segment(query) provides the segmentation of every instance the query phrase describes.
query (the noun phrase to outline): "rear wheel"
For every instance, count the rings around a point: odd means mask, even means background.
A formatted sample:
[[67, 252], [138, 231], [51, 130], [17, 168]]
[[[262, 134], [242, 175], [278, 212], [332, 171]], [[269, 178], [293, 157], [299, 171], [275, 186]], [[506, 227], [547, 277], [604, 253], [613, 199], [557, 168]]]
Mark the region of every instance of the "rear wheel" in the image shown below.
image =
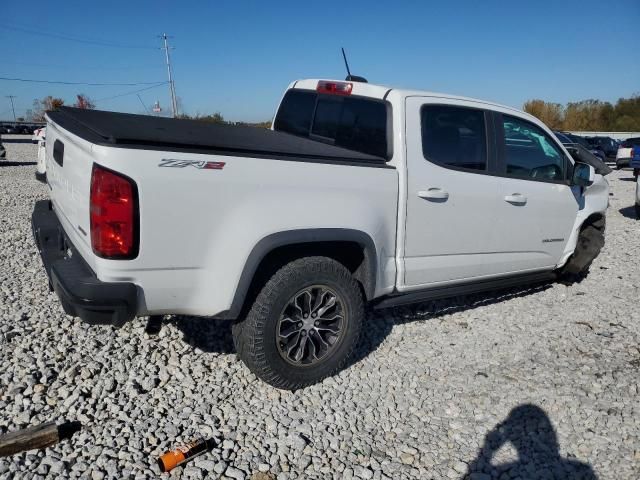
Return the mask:
[[640, 218], [640, 204], [635, 204], [635, 208], [636, 216], [639, 220]]
[[364, 316], [363, 298], [359, 286], [347, 269], [335, 260], [325, 257], [305, 257], [289, 263], [276, 272], [263, 287], [246, 317], [234, 324], [233, 331], [235, 345], [239, 356], [252, 372], [266, 382], [278, 388], [294, 390], [317, 382], [343, 369], [357, 344]]

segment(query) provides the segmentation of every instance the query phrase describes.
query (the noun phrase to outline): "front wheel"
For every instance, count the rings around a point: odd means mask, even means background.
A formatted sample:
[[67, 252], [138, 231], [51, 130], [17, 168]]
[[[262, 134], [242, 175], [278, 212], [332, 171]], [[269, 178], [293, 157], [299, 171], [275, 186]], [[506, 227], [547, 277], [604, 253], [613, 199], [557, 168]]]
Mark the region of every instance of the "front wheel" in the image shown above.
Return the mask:
[[278, 388], [294, 390], [316, 383], [344, 368], [357, 344], [364, 316], [363, 298], [359, 286], [347, 269], [337, 261], [326, 257], [305, 257], [291, 262], [279, 269], [263, 287], [246, 317], [235, 323], [233, 329], [234, 342], [239, 356], [252, 372], [266, 382]]
[[573, 254], [559, 272], [564, 280], [571, 283], [578, 281], [585, 277], [593, 260], [597, 257], [604, 245], [605, 241], [604, 235], [605, 227], [605, 219], [600, 219], [586, 226], [580, 231], [576, 247]]

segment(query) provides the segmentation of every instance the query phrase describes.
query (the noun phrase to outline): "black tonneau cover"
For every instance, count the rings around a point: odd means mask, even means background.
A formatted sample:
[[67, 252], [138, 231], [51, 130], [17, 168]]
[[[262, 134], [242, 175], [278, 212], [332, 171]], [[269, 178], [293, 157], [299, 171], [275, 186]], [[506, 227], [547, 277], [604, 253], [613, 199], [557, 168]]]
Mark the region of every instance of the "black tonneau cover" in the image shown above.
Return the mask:
[[296, 136], [291, 134], [254, 127], [216, 124], [193, 120], [177, 119], [66, 107], [62, 107], [58, 110], [47, 113], [48, 117], [54, 122], [67, 130], [92, 143], [123, 148], [134, 148], [241, 156], [253, 156], [261, 158], [274, 158], [342, 163], [386, 166], [386, 159]]

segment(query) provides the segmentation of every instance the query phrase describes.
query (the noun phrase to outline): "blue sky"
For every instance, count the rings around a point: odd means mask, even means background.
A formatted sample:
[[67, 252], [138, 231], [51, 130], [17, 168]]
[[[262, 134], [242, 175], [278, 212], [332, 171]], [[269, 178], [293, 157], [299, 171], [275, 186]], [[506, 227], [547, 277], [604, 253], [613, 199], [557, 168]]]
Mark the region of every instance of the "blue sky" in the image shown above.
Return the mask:
[[[347, 0], [330, 2], [226, 1], [120, 1], [98, 2], [76, 1], [49, 2], [32, 0], [25, 2], [5, 2], [0, 20], [0, 76], [73, 82], [112, 83], [165, 82], [166, 70], [157, 35], [167, 31], [172, 37], [176, 89], [184, 110], [191, 114], [219, 111], [229, 120], [261, 121], [270, 119], [284, 89], [291, 80], [308, 77], [344, 78], [345, 72], [339, 47], [346, 47], [352, 71], [376, 83], [470, 96], [520, 107], [526, 99], [538, 98], [561, 103], [591, 98], [613, 101], [640, 92], [640, 62], [637, 55], [640, 42], [640, 2], [636, 0], [606, 2], [586, 0], [509, 2], [499, 1], [378, 2]], [[0, 120], [12, 117], [7, 95], [14, 95], [18, 116], [37, 98], [52, 94], [73, 103], [76, 93], [84, 92], [97, 101], [98, 108], [138, 113], [144, 110], [135, 94], [108, 99], [146, 86], [67, 86], [0, 81]], [[167, 85], [139, 92], [147, 107], [159, 100], [164, 109], [170, 109]], [[127, 46], [116, 47], [76, 42], [26, 31]]]

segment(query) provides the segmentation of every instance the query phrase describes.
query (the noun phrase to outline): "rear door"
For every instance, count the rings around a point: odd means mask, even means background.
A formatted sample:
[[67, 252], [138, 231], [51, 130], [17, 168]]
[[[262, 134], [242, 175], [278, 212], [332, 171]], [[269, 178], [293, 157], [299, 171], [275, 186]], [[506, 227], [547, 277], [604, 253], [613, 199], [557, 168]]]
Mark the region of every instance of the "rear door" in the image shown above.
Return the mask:
[[410, 289], [439, 283], [460, 281], [500, 273], [500, 266], [494, 262], [496, 209], [499, 195], [498, 179], [488, 174], [493, 164], [492, 127], [489, 114], [472, 102], [409, 96], [406, 100], [407, 203], [404, 267], [405, 271], [404, 284]]
[[500, 195], [496, 211], [497, 217], [494, 227], [497, 238], [495, 246], [502, 264], [512, 272], [554, 268], [558, 262], [571, 233], [579, 206], [580, 192], [571, 188], [567, 181], [570, 162], [554, 138], [538, 126], [519, 117], [495, 113], [494, 118], [500, 178]]

